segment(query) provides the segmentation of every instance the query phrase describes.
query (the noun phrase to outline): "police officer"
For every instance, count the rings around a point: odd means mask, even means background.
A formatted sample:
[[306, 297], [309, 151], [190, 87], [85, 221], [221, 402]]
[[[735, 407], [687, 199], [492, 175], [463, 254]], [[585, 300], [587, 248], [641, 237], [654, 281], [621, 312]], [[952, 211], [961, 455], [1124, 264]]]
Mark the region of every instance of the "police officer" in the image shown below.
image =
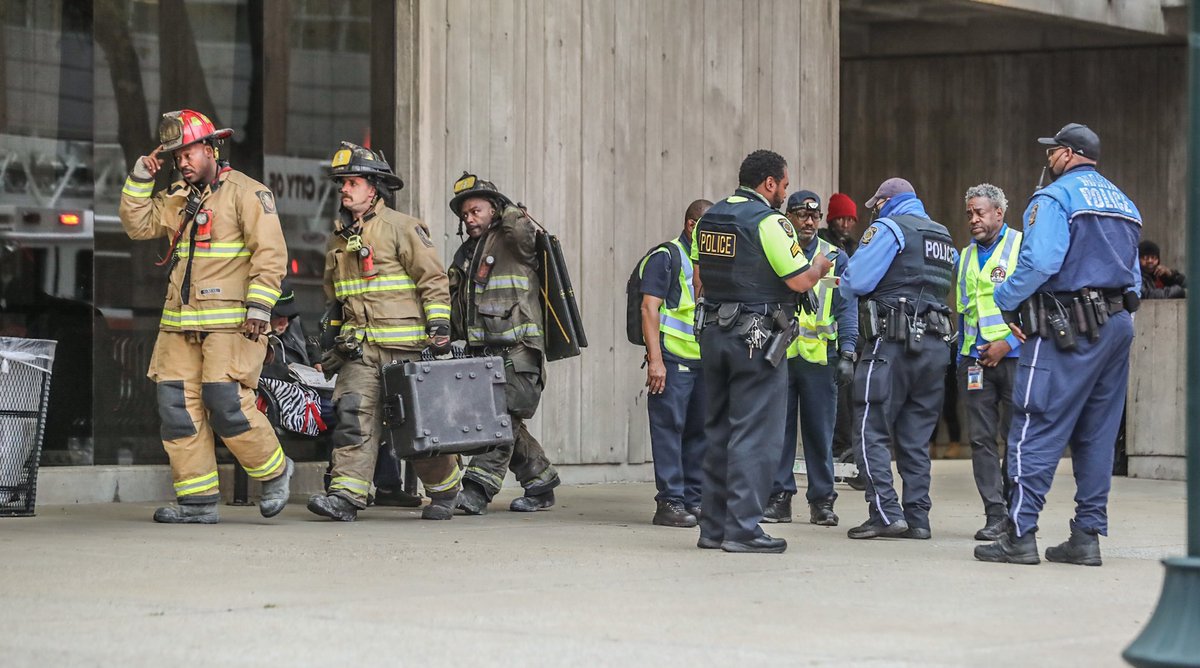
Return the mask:
[[1033, 564], [1040, 562], [1036, 541], [1039, 516], [1064, 447], [1070, 443], [1076, 486], [1076, 507], [1068, 541], [1045, 551], [1049, 561], [1101, 566], [1098, 535], [1107, 533], [1107, 497], [1110, 489], [1115, 440], [1125, 400], [1133, 327], [1131, 313], [1137, 307], [1140, 279], [1137, 248], [1142, 220], [1134, 202], [1095, 169], [1100, 155], [1100, 138], [1088, 127], [1070, 122], [1053, 137], [1038, 139], [1046, 148], [1046, 168], [1055, 181], [1035, 192], [1024, 214], [1025, 235], [1018, 259], [1018, 271], [995, 291], [994, 298], [1017, 338], [1024, 340], [1014, 384], [1012, 424], [1008, 439], [1009, 513], [1011, 530], [994, 543], [974, 548], [977, 560]]
[[1015, 273], [1023, 233], [1009, 228], [1004, 222], [1007, 200], [1003, 190], [993, 185], [984, 183], [969, 188], [965, 195], [966, 213], [972, 240], [961, 252], [956, 272], [960, 339], [957, 380], [966, 402], [975, 483], [984, 505], [986, 524], [975, 535], [976, 540], [997, 540], [1005, 531], [1007, 512], [1004, 479], [997, 441], [1007, 435], [1011, 419], [1011, 395], [1021, 343], [1008, 327], [993, 297], [994, 290]]
[[[425, 347], [448, 351], [450, 309], [448, 279], [426, 227], [421, 221], [390, 209], [391, 193], [404, 185], [381, 155], [345, 141], [331, 159], [331, 176], [339, 188], [341, 203], [326, 254], [324, 285], [327, 301], [341, 305], [342, 323], [336, 345], [323, 354], [322, 367], [327, 376], [338, 373], [334, 392], [337, 420], [331, 439], [333, 448], [328, 493], [313, 495], [307, 504], [310, 512], [339, 521], [355, 521], [358, 511], [367, 507], [381, 439], [380, 372], [388, 364], [417, 360]], [[410, 462], [432, 502], [422, 510], [422, 520], [451, 520], [462, 474], [455, 456], [444, 455]]]
[[788, 403], [783, 453], [773, 484], [763, 520], [767, 522], [792, 522], [791, 498], [798, 492], [793, 471], [799, 419], [804, 448], [810, 523], [823, 526], [837, 526], [839, 519], [833, 509], [835, 499], [832, 442], [838, 402], [838, 388], [849, 383], [853, 378], [858, 325], [857, 302], [843, 298], [836, 289], [837, 278], [844, 272], [846, 257], [831, 243], [818, 237], [818, 224], [822, 215], [820, 197], [812, 191], [802, 190], [789, 196], [786, 215], [796, 232], [805, 257], [810, 261], [817, 254], [835, 256], [834, 265], [810, 293], [813, 308], [798, 310], [799, 336], [788, 349]]
[[643, 338], [645, 342], [648, 396], [647, 403], [657, 494], [652, 524], [675, 527], [696, 527], [701, 505], [701, 469], [704, 450], [705, 389], [700, 361], [701, 353], [694, 331], [696, 295], [693, 266], [690, 256], [693, 232], [697, 222], [713, 204], [700, 198], [691, 203], [685, 212], [683, 230], [679, 237], [656, 247], [643, 260], [640, 266], [641, 317]]
[[708, 400], [699, 548], [738, 552], [782, 553], [787, 541], [766, 535], [758, 525], [763, 517], [763, 502], [782, 453], [788, 367], [781, 363], [795, 325], [796, 293], [810, 290], [831, 267], [831, 261], [821, 254], [808, 262], [791, 223], [777, 210], [784, 202], [789, 181], [786, 160], [770, 150], [757, 150], [746, 157], [739, 168], [739, 188], [728, 198], [715, 204], [699, 221], [691, 253], [707, 303], [697, 316]]
[[[865, 205], [878, 216], [864, 233], [840, 283], [844, 297], [860, 299], [859, 329], [863, 334], [863, 354], [856, 370], [852, 395], [858, 432], [854, 451], [859, 470], [865, 474], [869, 517], [863, 524], [848, 531], [850, 539], [885, 537], [929, 539], [930, 481], [929, 439], [936, 425], [943, 400], [944, 380], [953, 332], [946, 303], [957, 255], [947, 228], [931, 220], [910, 183], [900, 177], [885, 180]], [[894, 440], [897, 468], [904, 482], [902, 504], [893, 486], [889, 448]]]
[[509, 505], [512, 512], [533, 512], [554, 506], [554, 490], [561, 481], [539, 442], [529, 432], [524, 422], [535, 414], [544, 385], [544, 335], [535, 227], [526, 213], [489, 182], [465, 172], [455, 184], [449, 206], [467, 232], [468, 240], [456, 251], [449, 274], [453, 299], [453, 332], [456, 339], [465, 339], [472, 350], [505, 359], [507, 408], [514, 421], [514, 444], [472, 457], [464, 474], [464, 488], [458, 506], [471, 515], [483, 514], [492, 498], [500, 489], [509, 468], [526, 491]]
[[[189, 109], [164, 113], [159, 126], [160, 147], [137, 161], [122, 190], [119, 214], [122, 225], [131, 239], [171, 238], [167, 292], [148, 375], [156, 383], [162, 439], [170, 460], [178, 506], [156, 509], [154, 521], [166, 523], [218, 523], [217, 503], [220, 499], [213, 433], [217, 433], [250, 476], [264, 483], [260, 511], [265, 518], [277, 515], [287, 502], [293, 468], [266, 417], [256, 407], [256, 390], [265, 355], [271, 310], [279, 296], [288, 254], [271, 190], [220, 160], [218, 144], [233, 134], [231, 129], [218, 130], [207, 116]], [[164, 163], [163, 151], [170, 154], [182, 178], [154, 195], [154, 178]]]

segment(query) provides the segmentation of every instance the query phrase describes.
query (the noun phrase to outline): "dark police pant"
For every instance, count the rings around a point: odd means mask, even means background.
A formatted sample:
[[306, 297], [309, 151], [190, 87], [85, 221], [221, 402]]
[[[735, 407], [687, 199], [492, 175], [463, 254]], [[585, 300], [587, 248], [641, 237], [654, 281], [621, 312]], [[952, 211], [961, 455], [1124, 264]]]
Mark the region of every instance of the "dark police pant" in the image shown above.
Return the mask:
[[667, 378], [662, 394], [650, 394], [647, 401], [651, 442], [657, 493], [656, 500], [678, 501], [689, 507], [701, 506], [701, 470], [705, 449], [705, 386], [702, 368], [690, 368], [681, 363], [665, 360]]
[[752, 357], [744, 340], [732, 330], [723, 330], [712, 324], [701, 332], [702, 361], [708, 400], [705, 432], [707, 444], [703, 470], [701, 535], [712, 540], [750, 541], [764, 534], [759, 525], [763, 515], [763, 505], [779, 460], [784, 436], [785, 403], [787, 388], [787, 366], [771, 367], [762, 350], [755, 350]]
[[783, 492], [796, 494], [797, 488], [793, 471], [798, 430], [802, 437], [807, 480], [806, 500], [810, 503], [822, 500], [835, 500], [832, 444], [838, 397], [838, 388], [836, 384], [836, 358], [825, 365], [814, 364], [800, 357], [788, 359], [788, 392], [783, 452], [771, 490], [772, 494]]
[[1008, 472], [1011, 479], [1010, 514], [1019, 536], [1038, 530], [1037, 521], [1059, 461], [1069, 442], [1072, 450], [1072, 464], [1076, 485], [1076, 510], [1072, 524], [1085, 531], [1107, 535], [1107, 499], [1110, 488], [1116, 435], [1122, 418], [1128, 379], [1129, 353], [1133, 336], [1132, 318], [1126, 311], [1113, 315], [1102, 329], [1100, 340], [1092, 344], [1083, 336], [1077, 336], [1077, 349], [1067, 352], [1058, 350], [1053, 341], [1034, 336], [1022, 346], [1013, 392], [1013, 418], [1008, 441]]
[[[889, 342], [880, 338], [866, 344], [864, 356], [856, 368], [853, 394], [856, 433], [855, 455], [857, 466], [866, 478], [865, 496], [869, 506], [870, 518], [875, 523], [888, 525], [902, 518], [913, 528], [929, 528], [930, 456], [928, 446], [942, 409], [948, 353], [947, 344], [939, 337], [926, 334], [916, 355], [907, 354], [904, 342]], [[889, 447], [894, 442], [897, 468], [903, 481], [903, 507], [894, 488]]]
[[1017, 358], [1004, 358], [996, 367], [982, 367], [982, 388], [975, 390], [968, 389], [968, 367], [979, 364], [976, 358], [964, 358], [959, 365], [958, 373], [960, 394], [965, 397], [968, 421], [968, 430], [972, 451], [972, 463], [975, 482], [988, 518], [1004, 517], [1007, 513], [1005, 474], [999, 452], [999, 440], [1008, 436], [1012, 416], [1011, 403], [1014, 377], [1017, 367]]

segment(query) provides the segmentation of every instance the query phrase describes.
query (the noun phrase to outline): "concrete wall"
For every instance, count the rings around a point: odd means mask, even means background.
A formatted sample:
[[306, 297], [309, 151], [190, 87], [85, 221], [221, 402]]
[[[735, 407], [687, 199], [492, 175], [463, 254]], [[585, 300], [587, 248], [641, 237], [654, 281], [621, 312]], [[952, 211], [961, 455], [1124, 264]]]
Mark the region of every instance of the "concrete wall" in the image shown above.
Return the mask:
[[1136, 334], [1130, 357], [1131, 368], [1126, 411], [1126, 448], [1128, 456], [1128, 474], [1132, 477], [1178, 480], [1186, 478], [1186, 449], [1184, 420], [1188, 388], [1185, 368], [1187, 323], [1185, 300], [1152, 300], [1144, 302], [1136, 317]]
[[1143, 238], [1155, 240], [1162, 247], [1164, 263], [1174, 267], [1183, 265], [1186, 155], [1186, 67], [1184, 47], [1167, 47], [845, 60], [842, 69], [841, 187], [861, 204], [884, 178], [899, 175], [911, 180], [932, 216], [950, 228], [960, 246], [968, 241], [962, 196], [967, 187], [986, 180], [1004, 189], [1010, 201], [1009, 223], [1017, 225], [1046, 159], [1034, 138], [1050, 135], [1067, 122], [1079, 121], [1095, 129], [1102, 139], [1101, 171], [1127, 192], [1138, 205], [1144, 217]]
[[504, 193], [524, 203], [564, 244], [591, 345], [582, 357], [550, 364], [543, 404], [532, 426], [555, 463], [637, 465], [650, 459], [640, 350], [624, 340], [624, 282], [647, 247], [678, 234], [686, 206], [697, 197], [716, 198], [732, 193], [740, 160], [754, 148], [773, 148], [790, 160], [792, 185], [828, 193], [837, 182], [838, 8], [837, 0], [673, 0], [642, 2], [635, 0], [427, 0], [417, 4], [418, 50], [415, 209], [429, 224], [449, 260], [457, 246], [456, 223], [446, 207], [452, 182], [466, 169], [495, 181]]

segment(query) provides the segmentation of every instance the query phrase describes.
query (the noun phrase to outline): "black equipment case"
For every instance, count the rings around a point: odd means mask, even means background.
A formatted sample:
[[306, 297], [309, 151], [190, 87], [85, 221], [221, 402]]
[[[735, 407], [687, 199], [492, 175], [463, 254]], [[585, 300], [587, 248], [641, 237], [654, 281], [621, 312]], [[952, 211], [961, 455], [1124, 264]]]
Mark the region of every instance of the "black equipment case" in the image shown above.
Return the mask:
[[393, 447], [397, 456], [404, 459], [422, 458], [448, 454], [471, 455], [483, 453], [513, 442], [512, 418], [508, 415], [505, 396], [504, 360], [500, 357], [466, 357], [389, 364], [382, 369], [381, 412], [385, 438]]

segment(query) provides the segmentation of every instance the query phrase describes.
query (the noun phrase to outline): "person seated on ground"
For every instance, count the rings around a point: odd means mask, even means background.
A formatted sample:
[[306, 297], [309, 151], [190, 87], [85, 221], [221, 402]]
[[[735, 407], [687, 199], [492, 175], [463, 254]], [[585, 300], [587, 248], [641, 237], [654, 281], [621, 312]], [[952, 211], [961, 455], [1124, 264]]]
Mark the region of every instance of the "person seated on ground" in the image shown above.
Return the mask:
[[1184, 298], [1186, 294], [1186, 280], [1184, 275], [1161, 264], [1159, 246], [1152, 241], [1142, 241], [1138, 247], [1139, 257], [1142, 279], [1141, 299], [1165, 299]]

